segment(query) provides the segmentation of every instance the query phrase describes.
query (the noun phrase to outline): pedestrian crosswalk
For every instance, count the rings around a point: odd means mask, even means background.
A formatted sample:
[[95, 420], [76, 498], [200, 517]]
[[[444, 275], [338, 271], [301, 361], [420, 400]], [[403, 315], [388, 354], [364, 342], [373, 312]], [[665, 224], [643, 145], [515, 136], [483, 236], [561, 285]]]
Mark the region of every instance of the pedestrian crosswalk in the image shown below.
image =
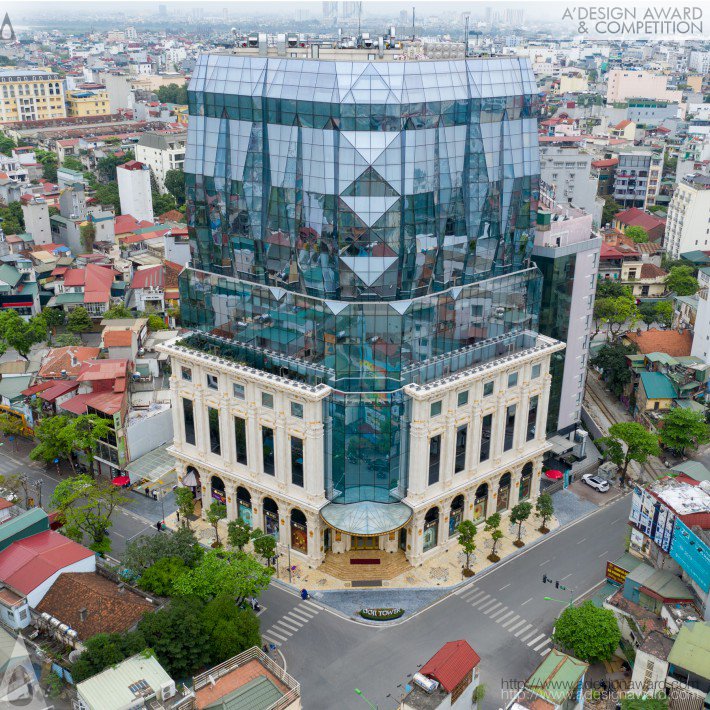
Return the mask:
[[265, 642], [280, 646], [301, 629], [321, 611], [323, 607], [309, 600], [299, 601], [299, 604], [290, 611], [285, 614], [268, 629], [261, 634]]
[[540, 633], [539, 629], [491, 595], [477, 588], [463, 587], [453, 593], [469, 605], [487, 616], [503, 629], [521, 642], [526, 644], [531, 650], [545, 656], [551, 651], [552, 639], [545, 633]]

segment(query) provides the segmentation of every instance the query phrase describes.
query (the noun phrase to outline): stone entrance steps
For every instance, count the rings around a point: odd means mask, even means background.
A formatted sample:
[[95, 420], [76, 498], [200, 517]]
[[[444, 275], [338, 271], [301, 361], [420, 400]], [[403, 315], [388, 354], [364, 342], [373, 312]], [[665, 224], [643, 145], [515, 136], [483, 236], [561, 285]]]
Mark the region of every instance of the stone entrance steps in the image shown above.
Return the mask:
[[[353, 550], [343, 553], [327, 553], [325, 561], [318, 569], [339, 579], [347, 581], [386, 580], [394, 578], [412, 568], [402, 551], [391, 553], [375, 550]], [[381, 564], [351, 564], [350, 559], [379, 559]]]

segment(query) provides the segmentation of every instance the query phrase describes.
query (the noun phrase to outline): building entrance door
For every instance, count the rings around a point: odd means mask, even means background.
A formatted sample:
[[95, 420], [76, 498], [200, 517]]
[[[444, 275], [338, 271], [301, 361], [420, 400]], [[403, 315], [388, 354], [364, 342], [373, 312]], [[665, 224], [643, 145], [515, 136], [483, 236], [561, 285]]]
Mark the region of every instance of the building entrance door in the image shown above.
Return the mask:
[[378, 549], [378, 536], [352, 536], [352, 549], [361, 550], [374, 550]]

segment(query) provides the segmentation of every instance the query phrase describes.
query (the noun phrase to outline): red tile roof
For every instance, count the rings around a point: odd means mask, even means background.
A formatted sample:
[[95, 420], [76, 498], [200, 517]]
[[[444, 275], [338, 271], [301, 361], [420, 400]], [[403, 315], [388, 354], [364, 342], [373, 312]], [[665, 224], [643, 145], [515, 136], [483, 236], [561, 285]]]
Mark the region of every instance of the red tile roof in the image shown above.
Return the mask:
[[648, 231], [659, 226], [665, 226], [666, 220], [655, 216], [636, 207], [617, 213], [613, 219], [626, 226], [639, 226]]
[[664, 277], [669, 273], [663, 269], [652, 263], [644, 263], [641, 268], [640, 274], [640, 278], [645, 279]]
[[110, 295], [111, 287], [118, 272], [110, 267], [102, 266], [94, 264], [88, 264], [86, 268], [86, 275], [84, 295], [84, 303], [107, 303], [110, 299]]
[[66, 270], [64, 274], [63, 283], [65, 287], [71, 287], [84, 286], [85, 283], [86, 273], [84, 269], [71, 268]]
[[82, 560], [94, 557], [94, 552], [54, 531], [48, 530], [13, 543], [0, 553], [0, 580], [23, 594], [29, 594], [49, 578], [66, 567]]
[[78, 389], [79, 385], [75, 380], [60, 380], [62, 381], [55, 382], [52, 387], [39, 393], [39, 397], [44, 400], [49, 402], [53, 402], [61, 396]]
[[[99, 633], [116, 633], [127, 632], [141, 619], [144, 614], [153, 609], [153, 605], [137, 594], [129, 590], [119, 591], [117, 584], [96, 573], [62, 573], [53, 584], [36, 609], [39, 613], [46, 612], [77, 631], [80, 639], [84, 640]], [[81, 609], [86, 609], [86, 616], [82, 618]]]
[[129, 170], [144, 170], [144, 164], [139, 161], [131, 160], [124, 164], [117, 167], [124, 169]]
[[131, 284], [131, 289], [155, 288], [160, 289], [164, 288], [165, 281], [164, 274], [164, 268], [162, 264], [137, 270], [134, 274]]
[[693, 338], [689, 331], [685, 330], [681, 333], [675, 330], [659, 330], [654, 328], [640, 333], [632, 332], [626, 334], [625, 338], [635, 345], [641, 355], [656, 352], [662, 352], [673, 357], [690, 356]]
[[54, 386], [54, 382], [49, 381], [36, 384], [22, 391], [21, 394], [24, 396], [30, 396], [38, 393], [48, 389]]
[[118, 378], [125, 378], [127, 374], [129, 360], [125, 359], [103, 359], [101, 360], [91, 360], [84, 363], [77, 378], [78, 382], [109, 380], [114, 380]]
[[103, 337], [103, 341], [104, 347], [131, 347], [133, 340], [133, 332], [127, 329], [125, 330], [109, 329], [104, 332]]
[[60, 404], [60, 408], [75, 414], [80, 415], [87, 413], [87, 407], [91, 407], [108, 415], [113, 415], [121, 410], [123, 403], [125, 392], [114, 393], [114, 392], [101, 392], [80, 394]]
[[621, 121], [613, 128], [616, 130], [622, 130], [628, 126], [633, 122], [631, 120], [626, 119]]
[[438, 681], [447, 692], [451, 693], [466, 675], [479, 663], [481, 659], [471, 646], [464, 640], [459, 640], [446, 643], [421, 669], [421, 673]]
[[161, 238], [170, 230], [166, 228], [164, 229], [158, 229], [154, 231], [139, 233], [141, 234], [130, 234], [121, 238], [120, 240], [121, 244], [126, 244], [139, 243], [145, 241]]
[[621, 251], [616, 247], [603, 242], [600, 249], [600, 258], [605, 259], [624, 258], [630, 256], [639, 256], [639, 253], [634, 251]]
[[591, 162], [591, 166], [597, 168], [613, 167], [617, 165], [619, 161], [618, 158], [612, 158], [608, 159], [604, 159], [593, 161]]
[[116, 235], [126, 234], [142, 228], [153, 226], [153, 223], [143, 220], [139, 221], [129, 214], [125, 214], [114, 217], [114, 230]]
[[84, 362], [97, 357], [100, 353], [100, 349], [96, 347], [70, 346], [50, 349], [43, 361], [38, 376], [43, 379], [57, 379], [62, 377], [62, 371], [66, 372], [67, 376], [72, 377], [76, 377], [79, 373]]

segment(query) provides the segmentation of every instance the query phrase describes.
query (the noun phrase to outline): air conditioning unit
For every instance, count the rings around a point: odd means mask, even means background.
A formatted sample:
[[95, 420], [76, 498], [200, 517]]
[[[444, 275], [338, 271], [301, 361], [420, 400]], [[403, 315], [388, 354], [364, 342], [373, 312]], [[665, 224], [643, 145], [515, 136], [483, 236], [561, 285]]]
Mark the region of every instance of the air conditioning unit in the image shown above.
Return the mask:
[[171, 698], [176, 695], [176, 686], [174, 681], [170, 680], [160, 686], [160, 700], [166, 700]]

